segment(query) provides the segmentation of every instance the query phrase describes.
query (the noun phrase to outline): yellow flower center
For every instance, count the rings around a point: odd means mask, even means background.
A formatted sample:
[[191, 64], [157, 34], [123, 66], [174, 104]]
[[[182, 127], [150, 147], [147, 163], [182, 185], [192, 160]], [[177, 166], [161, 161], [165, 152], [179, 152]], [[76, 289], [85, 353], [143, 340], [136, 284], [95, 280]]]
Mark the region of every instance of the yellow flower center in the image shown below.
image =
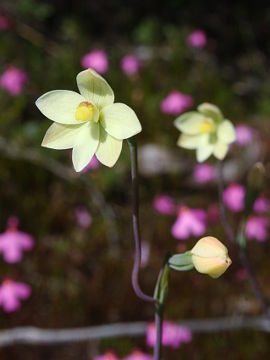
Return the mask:
[[86, 101], [85, 102], [81, 102], [78, 106], [76, 110], [75, 116], [76, 120], [81, 121], [88, 121], [93, 119], [95, 110], [94, 105]]
[[214, 125], [213, 121], [209, 119], [205, 119], [201, 124], [200, 127], [200, 132], [203, 133], [208, 133], [212, 132], [212, 131], [214, 127]]

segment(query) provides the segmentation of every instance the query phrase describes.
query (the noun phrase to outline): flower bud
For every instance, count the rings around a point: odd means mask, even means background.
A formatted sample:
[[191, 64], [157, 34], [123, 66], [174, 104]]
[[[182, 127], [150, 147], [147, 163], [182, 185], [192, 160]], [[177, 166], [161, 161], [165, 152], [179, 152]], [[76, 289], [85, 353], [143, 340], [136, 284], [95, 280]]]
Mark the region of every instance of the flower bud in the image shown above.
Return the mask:
[[213, 278], [217, 278], [221, 276], [231, 264], [231, 260], [228, 255], [228, 251], [226, 247], [217, 239], [213, 237], [208, 236], [199, 240], [196, 244], [191, 251], [192, 257], [192, 261], [197, 271], [204, 274], [207, 274]]

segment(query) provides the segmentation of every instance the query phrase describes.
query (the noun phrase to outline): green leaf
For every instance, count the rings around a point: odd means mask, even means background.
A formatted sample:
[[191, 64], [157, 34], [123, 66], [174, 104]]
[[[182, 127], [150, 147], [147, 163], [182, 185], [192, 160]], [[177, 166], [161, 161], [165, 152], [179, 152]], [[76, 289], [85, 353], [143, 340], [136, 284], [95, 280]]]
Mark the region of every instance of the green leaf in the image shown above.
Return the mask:
[[246, 221], [243, 220], [240, 225], [239, 227], [239, 231], [238, 231], [236, 239], [238, 243], [241, 248], [245, 248], [246, 246], [246, 238], [245, 233]]

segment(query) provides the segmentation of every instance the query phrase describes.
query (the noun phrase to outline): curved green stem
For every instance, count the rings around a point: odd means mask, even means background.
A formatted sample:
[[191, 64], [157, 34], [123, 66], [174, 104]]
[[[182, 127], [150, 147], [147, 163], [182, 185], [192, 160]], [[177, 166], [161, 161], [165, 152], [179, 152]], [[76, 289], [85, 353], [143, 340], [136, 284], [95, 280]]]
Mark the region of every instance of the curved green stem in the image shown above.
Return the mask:
[[137, 154], [137, 150], [136, 137], [131, 137], [133, 138], [127, 139], [128, 147], [129, 145], [131, 168], [132, 187], [133, 201], [133, 213], [132, 215], [133, 231], [135, 243], [135, 255], [133, 268], [132, 273], [132, 285], [135, 292], [138, 297], [145, 301], [150, 302], [155, 302], [155, 299], [151, 296], [148, 295], [143, 292], [139, 284], [139, 273], [141, 262], [141, 241], [139, 219], [139, 182], [138, 175]]

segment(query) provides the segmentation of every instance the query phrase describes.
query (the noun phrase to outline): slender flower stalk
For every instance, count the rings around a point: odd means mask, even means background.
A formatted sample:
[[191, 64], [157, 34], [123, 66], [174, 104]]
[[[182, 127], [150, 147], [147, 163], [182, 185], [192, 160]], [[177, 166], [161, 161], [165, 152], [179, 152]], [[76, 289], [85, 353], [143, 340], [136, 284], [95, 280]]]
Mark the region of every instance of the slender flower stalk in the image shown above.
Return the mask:
[[133, 268], [132, 273], [132, 285], [135, 292], [138, 297], [145, 301], [149, 302], [153, 302], [156, 300], [152, 296], [146, 295], [142, 290], [139, 284], [139, 273], [141, 261], [141, 240], [139, 218], [139, 182], [138, 175], [137, 154], [137, 150], [136, 137], [131, 138], [127, 139], [128, 144], [130, 153], [131, 169], [132, 186], [133, 200], [133, 212], [132, 217], [133, 227], [133, 231], [135, 243], [135, 256]]
[[135, 243], [135, 256], [133, 268], [132, 273], [132, 284], [134, 291], [138, 297], [144, 301], [154, 303], [155, 305], [155, 313], [156, 335], [156, 340], [154, 350], [154, 360], [161, 360], [162, 333], [163, 307], [155, 297], [150, 296], [144, 293], [140, 286], [139, 281], [139, 273], [141, 261], [141, 240], [139, 218], [139, 181], [138, 176], [137, 153], [137, 148], [136, 137], [131, 138], [127, 139], [128, 144], [130, 153], [131, 169], [132, 186], [133, 200], [133, 213], [132, 217], [133, 227], [133, 231]]
[[160, 309], [156, 309], [155, 314], [155, 318], [156, 336], [156, 340], [154, 350], [154, 359], [157, 360], [161, 359], [162, 341], [163, 315], [163, 308], [161, 307]]
[[[267, 302], [262, 292], [259, 284], [255, 274], [250, 263], [248, 255], [245, 247], [240, 245], [236, 240], [236, 237], [233, 229], [227, 218], [225, 206], [223, 200], [224, 182], [222, 161], [218, 161], [217, 180], [218, 184], [219, 198], [220, 216], [223, 227], [231, 243], [236, 244], [238, 251], [240, 260], [247, 273], [250, 284], [255, 296], [260, 304], [261, 307], [266, 316], [270, 316]], [[242, 228], [242, 237], [244, 232]]]

